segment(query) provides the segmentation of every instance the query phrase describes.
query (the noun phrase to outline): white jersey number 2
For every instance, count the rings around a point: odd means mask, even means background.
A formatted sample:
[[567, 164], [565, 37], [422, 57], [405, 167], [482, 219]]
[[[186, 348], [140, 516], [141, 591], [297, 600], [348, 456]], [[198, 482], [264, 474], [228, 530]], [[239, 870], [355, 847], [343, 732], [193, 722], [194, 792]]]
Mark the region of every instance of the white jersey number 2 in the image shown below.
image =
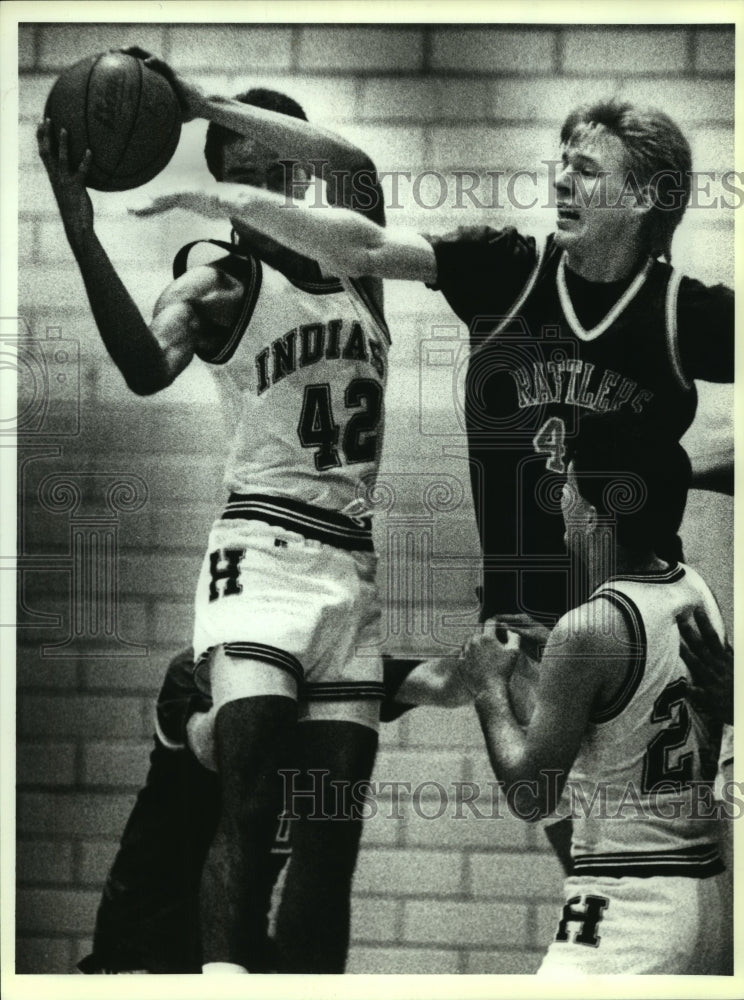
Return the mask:
[[305, 386], [302, 408], [297, 430], [302, 447], [315, 449], [314, 462], [317, 470], [322, 471], [342, 466], [341, 453], [347, 464], [374, 462], [377, 456], [378, 438], [377, 429], [382, 410], [383, 394], [382, 386], [376, 380], [367, 378], [356, 378], [349, 383], [344, 394], [344, 404], [347, 409], [362, 407], [349, 418], [341, 441], [341, 429], [334, 417], [330, 383], [318, 383]]
[[695, 780], [713, 781], [717, 768], [717, 754], [701, 753], [687, 747], [692, 727], [691, 710], [688, 703], [689, 689], [686, 679], [678, 678], [666, 685], [655, 701], [650, 718], [652, 723], [668, 723], [649, 743], [644, 755], [643, 766], [642, 791], [647, 795], [660, 787], [677, 791], [690, 787]]

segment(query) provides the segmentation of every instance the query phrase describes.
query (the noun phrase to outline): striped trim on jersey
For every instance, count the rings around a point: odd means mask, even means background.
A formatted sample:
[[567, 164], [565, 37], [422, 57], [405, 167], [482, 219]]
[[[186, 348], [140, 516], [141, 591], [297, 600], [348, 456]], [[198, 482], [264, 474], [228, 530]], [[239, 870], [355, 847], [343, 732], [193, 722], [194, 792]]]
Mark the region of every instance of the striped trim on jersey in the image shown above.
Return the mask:
[[653, 260], [649, 258], [645, 265], [602, 320], [590, 330], [586, 330], [580, 322], [574, 309], [567, 286], [565, 277], [566, 255], [565, 250], [559, 262], [556, 278], [559, 299], [564, 313], [575, 335], [584, 342], [589, 342], [597, 338], [608, 329], [636, 296], [645, 282], [653, 265]]
[[648, 878], [657, 876], [705, 878], [722, 873], [725, 869], [716, 844], [705, 844], [696, 846], [666, 851], [636, 852], [624, 852], [590, 855], [577, 855], [573, 860], [571, 875], [586, 875], [618, 878], [627, 877]]
[[592, 712], [591, 723], [605, 723], [617, 717], [627, 706], [636, 692], [644, 674], [646, 658], [646, 635], [641, 614], [633, 601], [624, 594], [609, 587], [601, 590], [589, 600], [593, 601], [603, 598], [609, 601], [622, 612], [631, 633], [630, 662], [624, 681], [610, 703]]
[[192, 249], [196, 246], [202, 243], [206, 243], [217, 246], [231, 254], [235, 252], [235, 246], [224, 241], [207, 238], [201, 238], [193, 241], [181, 247], [174, 257], [172, 268], [174, 279], [177, 279], [185, 273], [188, 267], [188, 257]]
[[320, 275], [316, 280], [309, 278], [305, 278], [294, 276], [283, 271], [280, 271], [289, 282], [300, 290], [315, 295], [337, 294], [343, 292], [344, 288], [341, 279], [335, 278], [324, 278]]
[[666, 584], [678, 582], [685, 576], [685, 568], [678, 563], [674, 563], [669, 565], [668, 570], [635, 574], [620, 574], [610, 577], [603, 586], [611, 585], [616, 582], [626, 581], [655, 584]]
[[682, 366], [678, 340], [678, 296], [680, 286], [683, 276], [672, 268], [667, 287], [665, 310], [667, 343], [672, 369], [681, 386], [686, 390], [690, 390], [694, 383], [686, 377]]
[[245, 259], [247, 265], [244, 280], [244, 292], [240, 312], [232, 329], [226, 341], [215, 354], [207, 354], [203, 351], [197, 352], [202, 361], [212, 364], [224, 364], [232, 358], [248, 326], [258, 300], [262, 283], [262, 266], [260, 261], [252, 257]]
[[[187, 271], [189, 252], [198, 244], [205, 243], [217, 246], [244, 262], [245, 268], [240, 277], [244, 284], [244, 288], [239, 315], [223, 341], [214, 353], [201, 350], [195, 352], [200, 359], [209, 364], [224, 364], [233, 356], [247, 328], [258, 300], [262, 282], [262, 267], [260, 261], [253, 256], [240, 253], [235, 246], [219, 240], [211, 239], [200, 239], [187, 244], [178, 251], [173, 262], [173, 274], [176, 279]], [[210, 266], [220, 266], [218, 262], [211, 262]], [[222, 268], [232, 274], [232, 268]]]
[[383, 683], [368, 681], [331, 681], [303, 684], [300, 693], [300, 699], [306, 701], [339, 701], [362, 700], [382, 700], [385, 696], [385, 688]]
[[232, 493], [221, 519], [238, 519], [257, 520], [274, 525], [335, 547], [349, 550], [374, 551], [370, 517], [351, 518], [337, 511], [317, 507], [292, 498], [254, 494], [243, 495]]
[[301, 684], [304, 676], [304, 668], [298, 659], [290, 653], [275, 647], [261, 643], [242, 641], [228, 642], [223, 645], [225, 654], [231, 658], [257, 660], [279, 668], [290, 674], [298, 684]]
[[370, 314], [375, 324], [383, 336], [388, 345], [392, 344], [388, 327], [383, 314], [378, 304], [365, 287], [360, 279], [356, 278], [342, 278], [344, 288], [348, 294], [360, 301], [364, 307]]

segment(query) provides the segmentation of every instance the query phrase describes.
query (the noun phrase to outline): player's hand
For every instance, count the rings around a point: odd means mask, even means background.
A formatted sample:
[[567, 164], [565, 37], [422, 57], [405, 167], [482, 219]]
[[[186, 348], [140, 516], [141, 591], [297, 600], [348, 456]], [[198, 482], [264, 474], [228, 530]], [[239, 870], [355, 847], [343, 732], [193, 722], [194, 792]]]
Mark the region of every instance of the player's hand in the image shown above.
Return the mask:
[[166, 191], [147, 196], [140, 196], [139, 200], [128, 206], [128, 213], [140, 217], [159, 215], [177, 208], [189, 210], [208, 218], [219, 219], [225, 219], [226, 215], [218, 200], [216, 194], [202, 189], [177, 189], [170, 191]]
[[521, 649], [533, 660], [540, 660], [551, 631], [548, 627], [542, 624], [527, 614], [499, 614], [494, 616], [497, 627], [505, 627], [519, 636]]
[[177, 97], [181, 110], [181, 116], [184, 123], [200, 117], [206, 117], [207, 101], [206, 96], [201, 88], [192, 82], [186, 80], [176, 73], [166, 62], [137, 46], [131, 46], [116, 51], [141, 59], [147, 67], [162, 75], [169, 83]]
[[723, 723], [733, 724], [734, 674], [734, 663], [733, 650], [728, 642], [722, 643], [705, 610], [701, 606], [678, 615], [677, 621], [680, 634], [680, 655], [688, 667], [692, 676], [693, 685], [689, 690], [689, 695], [694, 707], [699, 711], [710, 716]]
[[47, 118], [37, 126], [37, 142], [39, 155], [46, 169], [68, 238], [74, 246], [75, 241], [92, 231], [94, 223], [94, 213], [92, 203], [86, 187], [86, 180], [92, 160], [92, 153], [87, 149], [79, 166], [73, 170], [69, 164], [67, 131], [63, 128], [59, 131], [58, 141], [54, 142], [53, 126], [51, 120]]
[[519, 637], [516, 633], [498, 627], [492, 618], [484, 623], [482, 632], [471, 637], [465, 644], [458, 662], [458, 669], [463, 682], [474, 698], [495, 681], [507, 683], [515, 667], [520, 654]]

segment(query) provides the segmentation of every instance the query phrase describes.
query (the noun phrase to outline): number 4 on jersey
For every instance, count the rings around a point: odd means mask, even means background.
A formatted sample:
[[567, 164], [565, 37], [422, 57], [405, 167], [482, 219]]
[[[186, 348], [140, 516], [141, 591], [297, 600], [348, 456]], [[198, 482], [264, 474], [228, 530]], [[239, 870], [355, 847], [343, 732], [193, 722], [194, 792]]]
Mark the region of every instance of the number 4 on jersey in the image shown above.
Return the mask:
[[[344, 396], [344, 403], [347, 408], [363, 406], [361, 410], [353, 414], [348, 421], [341, 444], [341, 450], [347, 464], [373, 462], [376, 456], [378, 443], [377, 427], [382, 409], [382, 387], [375, 379], [359, 378], [354, 380], [347, 386]], [[339, 447], [340, 426], [334, 419], [331, 397], [331, 389], [328, 383], [306, 385], [304, 393], [303, 402], [298, 428], [299, 440], [303, 447], [316, 449], [314, 459], [316, 470], [321, 471], [340, 466]]]
[[533, 439], [533, 447], [538, 454], [547, 454], [546, 467], [550, 472], [565, 473], [566, 469], [564, 458], [565, 454], [565, 426], [563, 420], [558, 417], [550, 417], [542, 426]]
[[317, 449], [314, 456], [315, 466], [318, 471], [324, 471], [341, 465], [337, 447], [340, 431], [339, 425], [334, 421], [331, 404], [330, 387], [328, 383], [307, 385], [305, 389], [302, 409], [298, 426], [298, 436], [303, 447]]

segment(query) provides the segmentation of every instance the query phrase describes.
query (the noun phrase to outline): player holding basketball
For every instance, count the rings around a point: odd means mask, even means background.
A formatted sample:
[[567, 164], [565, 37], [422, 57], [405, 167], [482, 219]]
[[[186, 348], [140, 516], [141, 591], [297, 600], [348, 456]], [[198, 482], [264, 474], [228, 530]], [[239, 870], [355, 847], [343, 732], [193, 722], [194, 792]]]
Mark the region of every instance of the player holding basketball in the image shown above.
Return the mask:
[[[391, 227], [382, 229], [350, 211], [290, 206], [280, 197], [222, 184], [213, 191], [177, 191], [155, 199], [140, 210], [144, 215], [180, 205], [208, 215], [235, 214], [299, 252], [312, 253], [330, 273], [362, 274], [421, 281], [443, 292], [453, 310], [470, 328], [471, 351], [465, 389], [465, 409], [473, 498], [484, 558], [483, 616], [529, 616], [548, 626], [585, 596], [585, 581], [572, 571], [562, 544], [563, 529], [557, 499], [565, 473], [565, 448], [586, 412], [626, 411], [648, 427], [662, 427], [678, 440], [693, 421], [697, 400], [694, 380], [733, 382], [734, 294], [723, 286], [707, 287], [670, 267], [672, 238], [686, 210], [690, 189], [691, 159], [689, 145], [677, 125], [665, 114], [607, 100], [569, 113], [560, 132], [562, 164], [553, 182], [558, 213], [556, 229], [543, 248], [514, 229], [472, 228], [438, 239]], [[656, 542], [658, 554], [678, 559], [682, 548], [673, 530]]]
[[[379, 285], [324, 278], [313, 261], [283, 249], [236, 218], [237, 244], [217, 263], [185, 270], [189, 247], [178, 256], [176, 280], [160, 295], [150, 326], [141, 316], [96, 236], [91, 203], [84, 186], [90, 156], [75, 170], [68, 169], [64, 132], [59, 136], [59, 158], [52, 156], [51, 122], [39, 128], [40, 148], [103, 342], [132, 390], [149, 395], [169, 385], [197, 355], [211, 367], [233, 431], [226, 473], [230, 499], [213, 528], [197, 588], [194, 645], [200, 672], [207, 672], [214, 704], [210, 715], [223, 809], [206, 862], [200, 898], [204, 971], [269, 971], [276, 966], [266, 946], [265, 872], [283, 802], [282, 768], [296, 768], [299, 792], [308, 767], [327, 771], [329, 780], [355, 782], [370, 776], [376, 752], [383, 669], [376, 650], [379, 610], [369, 518], [360, 515], [358, 499], [374, 481], [380, 451], [389, 336], [380, 309]], [[291, 972], [342, 972], [348, 947], [349, 895], [362, 821], [332, 821], [310, 796], [296, 795], [292, 863], [284, 891], [278, 929], [281, 969]], [[215, 178], [232, 186], [261, 185], [282, 192], [294, 179], [276, 164], [289, 156], [325, 161], [338, 169], [365, 173], [374, 186], [374, 166], [364, 154], [335, 136], [311, 129], [297, 103], [272, 91], [251, 92], [244, 100], [204, 99], [198, 92], [180, 88], [185, 120], [200, 114], [211, 119], [205, 153]], [[381, 222], [382, 201], [377, 198], [376, 217]]]
[[473, 695], [495, 773], [507, 786], [522, 782], [521, 815], [534, 818], [555, 809], [567, 778], [574, 790], [573, 869], [565, 884], [566, 900], [556, 935], [538, 973], [545, 976], [604, 974], [726, 974], [724, 944], [732, 916], [725, 906], [725, 879], [718, 847], [718, 823], [710, 807], [722, 726], [697, 712], [689, 696], [692, 677], [681, 654], [677, 618], [702, 605], [720, 638], [724, 628], [714, 597], [692, 568], [660, 558], [653, 547], [670, 512], [684, 508], [690, 466], [682, 448], [667, 437], [639, 433], [616, 415], [587, 418], [568, 448], [569, 467], [562, 499], [567, 546], [584, 562], [593, 592], [588, 600], [559, 620], [545, 647], [533, 716], [525, 728], [515, 719], [507, 692], [519, 645], [483, 634], [470, 643], [461, 662], [461, 672]]

